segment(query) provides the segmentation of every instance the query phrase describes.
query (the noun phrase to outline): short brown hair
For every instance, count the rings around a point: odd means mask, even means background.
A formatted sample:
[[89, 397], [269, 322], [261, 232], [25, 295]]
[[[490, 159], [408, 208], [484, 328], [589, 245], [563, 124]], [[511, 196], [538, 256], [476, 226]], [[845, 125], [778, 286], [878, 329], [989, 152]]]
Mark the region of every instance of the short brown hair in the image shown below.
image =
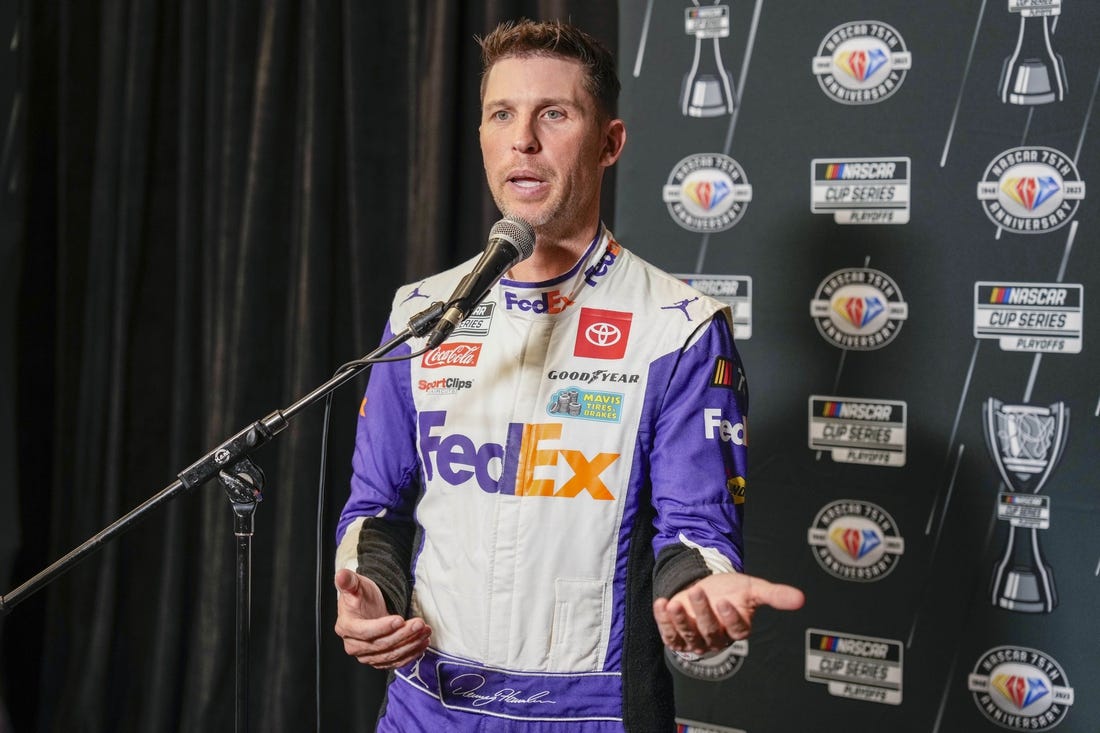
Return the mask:
[[618, 96], [621, 88], [612, 54], [600, 41], [573, 25], [556, 21], [536, 22], [525, 18], [517, 22], [509, 21], [503, 22], [484, 38], [477, 39], [482, 51], [481, 97], [483, 101], [488, 74], [494, 64], [504, 58], [532, 56], [552, 56], [578, 61], [584, 69], [586, 90], [595, 98], [599, 112], [609, 118], [614, 117]]

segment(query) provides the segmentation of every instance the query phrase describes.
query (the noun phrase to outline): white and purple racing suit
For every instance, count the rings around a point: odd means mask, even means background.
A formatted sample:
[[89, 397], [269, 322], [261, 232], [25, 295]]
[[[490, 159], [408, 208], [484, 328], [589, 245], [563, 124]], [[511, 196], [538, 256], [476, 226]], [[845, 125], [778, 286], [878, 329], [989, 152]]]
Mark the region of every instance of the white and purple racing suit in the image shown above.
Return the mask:
[[[673, 731], [673, 691], [651, 605], [707, 574], [742, 569], [742, 505], [745, 487], [747, 394], [727, 308], [628, 252], [603, 228], [574, 269], [550, 282], [526, 283], [503, 279], [442, 346], [416, 359], [374, 366], [358, 423], [351, 492], [339, 522], [337, 562], [377, 581], [392, 612], [423, 617], [434, 632], [429, 652], [392, 675], [377, 731]], [[431, 302], [449, 296], [471, 262], [397, 291], [386, 340]]]

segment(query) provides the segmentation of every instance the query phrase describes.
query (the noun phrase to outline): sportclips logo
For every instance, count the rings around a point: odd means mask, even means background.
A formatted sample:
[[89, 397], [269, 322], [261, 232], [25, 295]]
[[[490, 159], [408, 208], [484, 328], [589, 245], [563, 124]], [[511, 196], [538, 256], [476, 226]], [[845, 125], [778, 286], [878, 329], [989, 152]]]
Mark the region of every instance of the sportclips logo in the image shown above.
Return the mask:
[[881, 102], [894, 94], [904, 81], [907, 70], [911, 68], [912, 58], [898, 32], [888, 24], [877, 21], [856, 21], [839, 25], [826, 35], [812, 61], [812, 69], [824, 93], [839, 103], [853, 105], [863, 105]]
[[1043, 652], [1026, 647], [998, 646], [984, 653], [968, 678], [968, 688], [972, 693], [975, 704], [990, 721], [1003, 728], [1026, 731], [1044, 731], [1054, 728], [1062, 722], [1074, 700], [1074, 690], [1069, 685], [1065, 673], [1056, 660]]
[[[419, 416], [419, 448], [428, 482], [438, 480], [453, 486], [462, 486], [473, 480], [482, 491], [492, 494], [572, 498], [585, 494], [592, 500], [615, 500], [602, 475], [620, 457], [618, 453], [587, 453], [562, 446], [562, 423], [509, 424], [505, 445], [488, 442], [477, 446], [469, 436], [446, 431], [447, 411], [424, 411]], [[546, 478], [547, 473], [558, 469], [556, 478]]]
[[1026, 234], [1040, 234], [1060, 228], [1072, 218], [1085, 194], [1085, 186], [1072, 160], [1054, 148], [1028, 146], [1013, 148], [1002, 152], [990, 163], [977, 187], [977, 197], [990, 220], [999, 227], [1012, 232]]

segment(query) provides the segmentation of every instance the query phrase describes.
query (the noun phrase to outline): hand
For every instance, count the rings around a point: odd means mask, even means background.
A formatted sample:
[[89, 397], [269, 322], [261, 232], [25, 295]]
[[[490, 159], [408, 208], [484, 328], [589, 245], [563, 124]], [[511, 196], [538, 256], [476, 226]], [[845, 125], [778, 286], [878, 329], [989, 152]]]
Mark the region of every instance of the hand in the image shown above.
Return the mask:
[[413, 661], [425, 651], [430, 641], [431, 630], [422, 618], [405, 619], [398, 615], [389, 614], [378, 586], [371, 579], [342, 568], [336, 573], [335, 584], [339, 593], [335, 631], [344, 641], [345, 653], [357, 658], [359, 662], [380, 669], [393, 669]]
[[655, 601], [653, 611], [663, 642], [672, 651], [700, 654], [722, 650], [734, 641], [747, 638], [751, 630], [753, 616], [758, 606], [765, 605], [781, 610], [795, 610], [802, 606], [805, 599], [802, 591], [792, 586], [772, 583], [768, 581], [731, 571], [707, 576], [675, 594], [671, 599], [660, 598]]

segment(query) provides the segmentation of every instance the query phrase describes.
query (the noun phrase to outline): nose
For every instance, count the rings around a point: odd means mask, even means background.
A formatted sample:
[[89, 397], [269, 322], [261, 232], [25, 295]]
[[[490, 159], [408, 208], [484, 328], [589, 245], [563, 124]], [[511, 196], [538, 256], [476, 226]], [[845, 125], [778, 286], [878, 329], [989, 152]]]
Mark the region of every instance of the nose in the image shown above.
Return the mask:
[[536, 119], [531, 117], [518, 117], [514, 132], [513, 149], [519, 152], [529, 154], [537, 152], [540, 148], [536, 127]]

